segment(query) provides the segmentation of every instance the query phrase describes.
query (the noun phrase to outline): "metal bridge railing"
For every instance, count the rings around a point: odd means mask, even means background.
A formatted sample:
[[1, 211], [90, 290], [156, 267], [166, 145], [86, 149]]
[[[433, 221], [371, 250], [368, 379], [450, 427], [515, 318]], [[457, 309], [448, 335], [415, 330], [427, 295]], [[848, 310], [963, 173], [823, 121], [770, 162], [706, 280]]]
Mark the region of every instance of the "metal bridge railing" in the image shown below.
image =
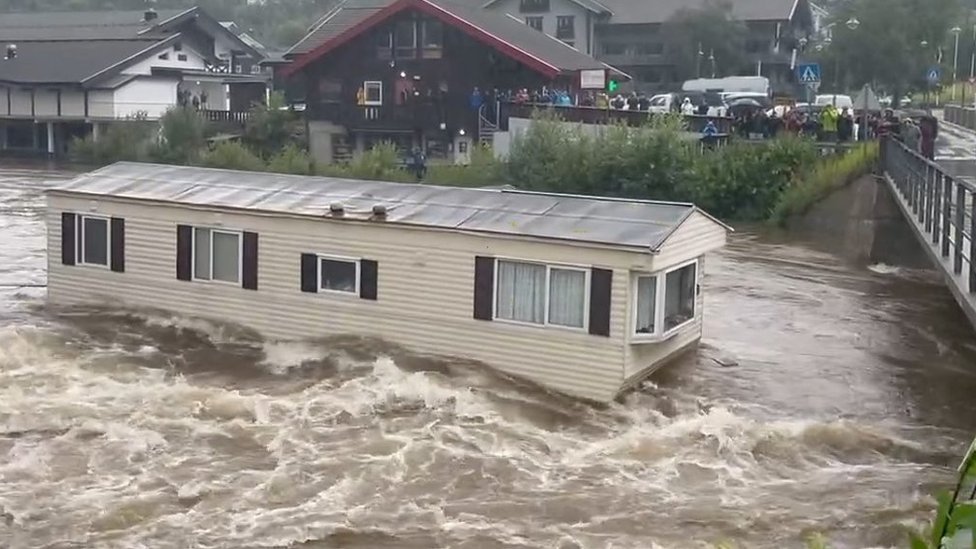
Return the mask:
[[976, 233], [976, 200], [976, 186], [967, 181], [949, 175], [937, 164], [926, 159], [897, 140], [886, 136], [881, 143], [881, 162], [884, 170], [905, 202], [917, 225], [930, 240], [933, 247], [940, 253], [944, 265], [950, 268], [955, 275], [969, 278], [965, 287], [972, 296], [976, 293], [976, 241], [973, 237]]

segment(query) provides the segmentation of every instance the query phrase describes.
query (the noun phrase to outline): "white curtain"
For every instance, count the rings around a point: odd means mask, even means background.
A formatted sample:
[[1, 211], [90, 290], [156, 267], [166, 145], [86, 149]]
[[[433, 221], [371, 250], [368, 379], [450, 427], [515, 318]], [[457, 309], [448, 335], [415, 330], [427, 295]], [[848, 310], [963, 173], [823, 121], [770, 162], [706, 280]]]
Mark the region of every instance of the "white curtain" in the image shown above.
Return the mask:
[[657, 277], [653, 276], [642, 276], [638, 278], [637, 291], [637, 308], [636, 333], [641, 334], [653, 334], [655, 330], [656, 297], [657, 283]]
[[544, 320], [545, 304], [546, 266], [508, 261], [499, 261], [497, 277], [496, 318], [543, 324]]
[[582, 328], [584, 324], [585, 294], [585, 272], [580, 271], [552, 268], [550, 272], [549, 323], [556, 325]]
[[239, 282], [240, 256], [240, 250], [239, 235], [219, 232], [212, 232], [213, 244], [213, 279], [228, 282]]
[[210, 229], [194, 228], [194, 277], [198, 279], [210, 280]]

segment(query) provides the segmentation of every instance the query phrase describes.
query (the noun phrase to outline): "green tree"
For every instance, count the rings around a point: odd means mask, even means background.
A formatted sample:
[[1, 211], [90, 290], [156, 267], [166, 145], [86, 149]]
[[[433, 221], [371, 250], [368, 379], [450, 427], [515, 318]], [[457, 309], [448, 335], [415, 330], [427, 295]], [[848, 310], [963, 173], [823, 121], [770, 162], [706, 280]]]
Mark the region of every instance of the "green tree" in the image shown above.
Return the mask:
[[152, 154], [153, 158], [159, 162], [188, 165], [197, 162], [206, 145], [207, 123], [194, 109], [183, 107], [174, 107], [167, 110], [160, 119], [159, 138], [158, 143]]
[[682, 8], [663, 27], [666, 42], [670, 47], [669, 55], [674, 67], [678, 80], [712, 76], [712, 56], [714, 56], [716, 77], [739, 74], [746, 64], [745, 51], [745, 43], [747, 32], [745, 24], [733, 17], [731, 3], [724, 0], [708, 0], [701, 8]]
[[296, 118], [293, 112], [285, 108], [286, 102], [282, 93], [278, 92], [272, 94], [267, 105], [261, 104], [256, 105], [251, 109], [249, 118], [245, 127], [245, 142], [262, 157], [268, 159], [276, 154], [289, 144], [295, 128]]

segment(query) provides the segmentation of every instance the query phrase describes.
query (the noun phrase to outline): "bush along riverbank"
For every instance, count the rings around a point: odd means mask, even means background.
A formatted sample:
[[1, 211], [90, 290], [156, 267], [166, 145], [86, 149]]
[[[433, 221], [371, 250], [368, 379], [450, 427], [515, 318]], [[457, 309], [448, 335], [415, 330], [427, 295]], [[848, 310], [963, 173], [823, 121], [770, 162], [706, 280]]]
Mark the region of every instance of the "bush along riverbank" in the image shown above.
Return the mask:
[[[656, 116], [644, 127], [605, 126], [596, 131], [548, 117], [536, 118], [525, 133], [516, 137], [506, 161], [496, 160], [489, 150], [474, 146], [471, 166], [429, 164], [424, 183], [463, 186], [509, 185], [528, 190], [672, 201], [692, 202], [721, 219], [732, 221], [782, 220], [802, 212], [834, 190], [869, 171], [877, 159], [877, 145], [860, 145], [847, 153], [821, 157], [813, 143], [792, 137], [755, 143], [739, 142], [704, 152], [695, 136], [685, 131], [681, 117]], [[177, 108], [166, 113], [158, 125], [144, 121], [108, 126], [97, 143], [89, 139], [75, 141], [71, 148], [74, 160], [99, 166], [118, 160], [148, 161], [231, 169], [376, 180], [414, 182], [414, 175], [402, 168], [393, 145], [380, 145], [344, 164], [321, 165], [314, 162], [302, 147], [301, 124], [291, 111], [279, 109], [283, 102], [280, 96], [274, 96], [269, 107], [255, 107], [240, 140], [212, 140], [212, 131], [193, 110]]]

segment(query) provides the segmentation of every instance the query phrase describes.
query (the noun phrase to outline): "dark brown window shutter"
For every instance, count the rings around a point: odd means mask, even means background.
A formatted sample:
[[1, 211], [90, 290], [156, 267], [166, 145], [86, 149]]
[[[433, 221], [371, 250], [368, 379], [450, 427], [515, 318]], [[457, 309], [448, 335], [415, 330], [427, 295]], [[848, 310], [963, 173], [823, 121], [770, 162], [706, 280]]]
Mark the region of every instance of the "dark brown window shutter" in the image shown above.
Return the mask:
[[364, 259], [360, 261], [360, 296], [362, 299], [377, 300], [378, 292], [377, 284], [378, 272], [378, 265], [377, 261]]
[[610, 337], [611, 298], [612, 293], [612, 271], [598, 268], [592, 268], [591, 275], [589, 329], [589, 334]]
[[493, 316], [493, 300], [495, 259], [493, 257], [477, 256], [475, 260], [474, 297], [474, 319], [491, 321]]
[[176, 263], [177, 279], [187, 281], [191, 281], [192, 251], [192, 240], [193, 228], [188, 225], [177, 225], [177, 254]]
[[243, 232], [243, 239], [242, 262], [242, 287], [245, 289], [254, 290], [258, 290], [258, 234], [253, 232]]
[[62, 213], [61, 218], [61, 260], [63, 265], [76, 265], [76, 216], [72, 213]]
[[316, 254], [304, 253], [301, 256], [301, 292], [316, 293], [318, 290], [318, 259]]
[[110, 235], [111, 247], [110, 267], [112, 271], [121, 273], [125, 272], [125, 222], [124, 218], [111, 217], [111, 231]]

